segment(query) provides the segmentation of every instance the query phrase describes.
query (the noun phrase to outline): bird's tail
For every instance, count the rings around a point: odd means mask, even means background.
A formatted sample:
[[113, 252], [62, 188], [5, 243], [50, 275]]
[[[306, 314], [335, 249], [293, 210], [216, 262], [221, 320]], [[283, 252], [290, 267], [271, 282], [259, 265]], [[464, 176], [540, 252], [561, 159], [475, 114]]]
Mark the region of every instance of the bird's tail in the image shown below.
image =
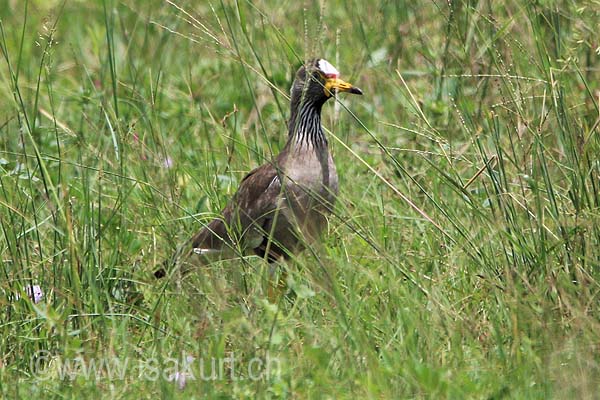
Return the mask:
[[[160, 267], [155, 270], [154, 275], [156, 279], [162, 278], [175, 269], [179, 268], [182, 275], [188, 273], [195, 265], [208, 263], [211, 259], [220, 258], [223, 256], [224, 249], [231, 247], [229, 237], [224, 222], [220, 219], [214, 219], [206, 226], [190, 239], [183, 243], [175, 252], [172, 256], [164, 261]], [[193, 256], [193, 262], [190, 261]]]

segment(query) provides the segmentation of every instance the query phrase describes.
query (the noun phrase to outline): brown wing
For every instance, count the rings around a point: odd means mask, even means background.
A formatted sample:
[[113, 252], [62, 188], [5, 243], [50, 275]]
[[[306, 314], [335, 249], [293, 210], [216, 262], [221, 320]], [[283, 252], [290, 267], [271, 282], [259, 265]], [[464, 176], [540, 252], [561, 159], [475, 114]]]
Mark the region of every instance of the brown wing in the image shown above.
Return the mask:
[[222, 211], [222, 218], [216, 218], [180, 247], [171, 259], [165, 261], [162, 268], [155, 271], [155, 277], [160, 278], [166, 275], [166, 270], [180, 261], [186, 259], [193, 253], [201, 254], [210, 258], [236, 254], [239, 249], [244, 250], [260, 246], [264, 241], [265, 232], [263, 227], [269, 225], [268, 220], [272, 211], [276, 209], [277, 201], [281, 189], [281, 185], [278, 172], [273, 164], [269, 163], [256, 168], [245, 176], [232, 199]]
[[262, 227], [265, 219], [276, 207], [277, 201], [281, 188], [279, 176], [275, 167], [269, 163], [261, 166], [252, 171], [244, 178], [232, 199], [222, 212], [222, 218], [213, 220], [193, 238], [192, 243], [194, 248], [207, 251], [220, 250], [240, 244], [242, 248], [252, 247], [252, 243], [258, 240], [258, 228]]
[[[199, 232], [181, 246], [170, 259], [165, 261], [162, 268], [157, 269], [154, 273], [155, 278], [162, 278], [172, 266], [186, 260], [192, 253], [202, 254], [210, 258], [212, 254], [221, 257], [225, 254], [235, 254], [239, 250], [255, 249], [265, 245], [266, 227], [270, 227], [273, 216], [273, 212], [277, 207], [278, 198], [281, 191], [281, 182], [278, 171], [273, 164], [267, 163], [253, 170], [245, 176], [233, 198], [222, 211], [222, 218], [215, 218]], [[256, 250], [256, 254], [260, 254], [260, 250]]]

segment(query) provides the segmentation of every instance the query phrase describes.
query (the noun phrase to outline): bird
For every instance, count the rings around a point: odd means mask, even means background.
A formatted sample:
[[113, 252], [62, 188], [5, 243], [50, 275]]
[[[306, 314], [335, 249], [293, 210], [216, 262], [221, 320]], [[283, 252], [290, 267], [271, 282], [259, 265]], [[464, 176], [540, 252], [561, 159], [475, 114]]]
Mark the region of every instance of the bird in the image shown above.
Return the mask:
[[321, 233], [327, 224], [327, 215], [331, 213], [338, 193], [338, 178], [335, 166], [321, 122], [321, 112], [324, 104], [339, 93], [362, 95], [362, 90], [341, 79], [339, 71], [323, 57], [306, 61], [297, 71], [291, 88], [288, 136], [285, 146], [275, 158], [249, 172], [240, 183], [239, 187], [218, 218], [212, 220], [190, 239], [183, 244], [154, 274], [156, 278], [163, 278], [169, 269], [178, 264], [182, 265], [195, 255], [204, 260], [221, 259], [232, 256], [254, 254], [267, 260], [270, 264], [289, 259], [292, 255], [301, 251], [309, 244], [319, 240]]

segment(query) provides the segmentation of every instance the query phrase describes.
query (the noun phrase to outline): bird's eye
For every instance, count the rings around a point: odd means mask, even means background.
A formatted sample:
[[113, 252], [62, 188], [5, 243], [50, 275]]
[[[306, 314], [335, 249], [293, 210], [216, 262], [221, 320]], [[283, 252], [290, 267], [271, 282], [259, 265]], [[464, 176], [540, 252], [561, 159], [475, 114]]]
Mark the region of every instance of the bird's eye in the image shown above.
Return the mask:
[[321, 81], [325, 80], [326, 78], [322, 71], [316, 70], [313, 74], [313, 76], [316, 80]]

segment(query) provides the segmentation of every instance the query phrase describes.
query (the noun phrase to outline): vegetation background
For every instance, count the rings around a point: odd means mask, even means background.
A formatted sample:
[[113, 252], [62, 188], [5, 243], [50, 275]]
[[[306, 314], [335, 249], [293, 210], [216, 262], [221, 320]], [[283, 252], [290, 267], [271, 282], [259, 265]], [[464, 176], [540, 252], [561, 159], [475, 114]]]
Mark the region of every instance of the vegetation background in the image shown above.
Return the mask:
[[[171, 398], [596, 398], [600, 383], [600, 207], [600, 62], [600, 3], [596, 0], [320, 1], [84, 1], [0, 0], [0, 397], [7, 398], [56, 397]], [[366, 94], [326, 105], [323, 119], [339, 170], [341, 194], [322, 246], [303, 253], [290, 263], [288, 285], [296, 295], [273, 304], [266, 299], [266, 266], [257, 257], [219, 262], [193, 274], [179, 284], [151, 279], [155, 266], [224, 206], [246, 172], [271, 158], [285, 144], [289, 86], [302, 59], [325, 57]], [[175, 374], [174, 361], [194, 357], [195, 376]], [[90, 372], [94, 360], [128, 361], [130, 366], [118, 377], [110, 363]], [[224, 363], [221, 376], [212, 376], [213, 362], [235, 355], [236, 364]], [[45, 292], [41, 302], [31, 301], [31, 284]], [[169, 368], [177, 383], [154, 372]], [[267, 372], [268, 359], [277, 367]]]

